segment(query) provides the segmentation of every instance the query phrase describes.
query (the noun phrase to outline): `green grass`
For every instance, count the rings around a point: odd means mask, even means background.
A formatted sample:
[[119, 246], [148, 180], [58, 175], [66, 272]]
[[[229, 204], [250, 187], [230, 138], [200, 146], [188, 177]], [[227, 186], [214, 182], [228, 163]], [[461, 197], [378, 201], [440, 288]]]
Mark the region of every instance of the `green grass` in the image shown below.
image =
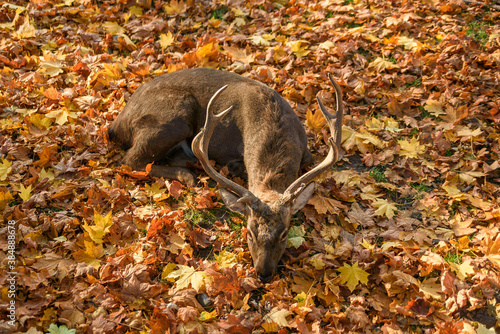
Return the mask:
[[481, 22], [473, 22], [468, 24], [468, 27], [466, 31], [466, 36], [470, 36], [473, 40], [482, 45], [485, 45], [489, 38], [489, 37], [488, 33], [484, 30], [485, 24]]
[[452, 263], [461, 264], [462, 262], [462, 255], [461, 255], [454, 253], [449, 253], [444, 257], [447, 262]]
[[369, 174], [371, 176], [378, 182], [388, 182], [388, 180], [385, 175], [384, 173], [387, 167], [388, 166], [380, 165], [375, 165], [371, 170]]
[[407, 83], [406, 85], [408, 88], [411, 87], [417, 87], [421, 85], [422, 84], [422, 80], [423, 79], [419, 78], [415, 80], [411, 83]]
[[410, 185], [411, 187], [419, 192], [428, 192], [432, 189], [428, 186], [423, 184], [417, 183], [410, 183]]
[[227, 6], [223, 6], [219, 8], [214, 10], [212, 13], [211, 18], [218, 19], [222, 19], [225, 13], [226, 14], [228, 12], [228, 8]]

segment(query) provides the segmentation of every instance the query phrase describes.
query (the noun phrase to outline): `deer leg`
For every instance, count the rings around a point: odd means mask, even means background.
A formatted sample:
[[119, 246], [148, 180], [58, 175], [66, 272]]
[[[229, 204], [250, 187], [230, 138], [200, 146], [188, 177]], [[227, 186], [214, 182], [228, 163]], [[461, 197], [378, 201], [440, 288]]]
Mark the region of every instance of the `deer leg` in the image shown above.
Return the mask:
[[[147, 165], [153, 162], [157, 162], [162, 160], [170, 149], [191, 135], [192, 131], [189, 125], [185, 124], [170, 124], [174, 127], [164, 128], [159, 130], [151, 129], [143, 129], [135, 136], [133, 145], [126, 153], [123, 163], [131, 167], [136, 170], [145, 170]], [[157, 177], [163, 177], [169, 179], [175, 179], [189, 186], [194, 186], [196, 183], [196, 178], [194, 174], [190, 172], [187, 168], [170, 166], [166, 166], [154, 163], [150, 171], [150, 175]]]

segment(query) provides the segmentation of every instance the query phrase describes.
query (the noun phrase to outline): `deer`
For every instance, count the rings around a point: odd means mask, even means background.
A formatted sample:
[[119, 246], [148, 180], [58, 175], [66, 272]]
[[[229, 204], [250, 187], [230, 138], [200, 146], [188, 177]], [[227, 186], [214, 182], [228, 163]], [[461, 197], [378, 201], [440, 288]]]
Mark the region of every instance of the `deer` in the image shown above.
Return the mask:
[[[275, 90], [260, 82], [234, 73], [213, 69], [200, 68], [179, 70], [159, 76], [140, 86], [132, 95], [123, 110], [108, 129], [109, 138], [127, 150], [122, 163], [138, 170], [144, 170], [149, 165], [149, 175], [177, 180], [189, 186], [196, 185], [196, 179], [186, 166], [186, 161], [198, 161], [209, 176], [219, 184], [219, 193], [227, 208], [244, 216], [247, 222], [247, 243], [257, 277], [264, 283], [270, 282], [275, 274], [280, 260], [285, 252], [292, 215], [304, 207], [314, 192], [315, 184], [314, 179], [336, 163], [339, 157], [343, 113], [342, 91], [338, 83], [328, 74], [335, 91], [336, 109], [334, 113], [330, 113], [317, 95], [319, 108], [328, 125], [331, 136], [328, 140], [329, 152], [322, 162], [299, 177], [301, 166], [312, 164], [312, 155], [307, 146], [307, 135], [299, 118], [287, 101]], [[245, 187], [218, 172], [209, 160], [214, 160], [217, 166], [227, 166], [229, 173], [245, 180], [249, 186]], [[179, 166], [174, 163], [177, 157], [183, 157]]]

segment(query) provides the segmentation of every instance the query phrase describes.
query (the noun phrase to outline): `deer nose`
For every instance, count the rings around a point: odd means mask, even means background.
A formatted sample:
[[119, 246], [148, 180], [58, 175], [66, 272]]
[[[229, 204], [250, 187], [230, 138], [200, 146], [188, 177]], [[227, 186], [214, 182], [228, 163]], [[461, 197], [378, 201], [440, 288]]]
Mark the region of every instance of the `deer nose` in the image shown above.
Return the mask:
[[264, 276], [258, 275], [259, 280], [263, 283], [267, 283], [271, 281], [273, 277], [273, 275]]

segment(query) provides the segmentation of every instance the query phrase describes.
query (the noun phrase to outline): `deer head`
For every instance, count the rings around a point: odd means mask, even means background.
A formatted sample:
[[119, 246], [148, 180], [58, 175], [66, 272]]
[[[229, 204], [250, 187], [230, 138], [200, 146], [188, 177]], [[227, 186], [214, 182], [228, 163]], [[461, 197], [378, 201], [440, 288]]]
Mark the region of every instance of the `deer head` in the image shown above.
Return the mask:
[[222, 199], [230, 209], [244, 215], [247, 220], [247, 241], [257, 275], [262, 282], [269, 282], [274, 275], [279, 262], [286, 248], [288, 232], [292, 215], [302, 208], [313, 194], [315, 185], [313, 179], [327, 169], [338, 160], [341, 140], [341, 133], [343, 114], [342, 92], [340, 86], [328, 75], [335, 89], [336, 97], [336, 113], [331, 115], [317, 96], [317, 100], [321, 111], [326, 120], [332, 135], [328, 141], [330, 148], [328, 155], [320, 164], [294, 181], [283, 193], [270, 189], [260, 192], [254, 193], [218, 173], [209, 162], [208, 153], [208, 144], [215, 128], [220, 119], [231, 110], [232, 106], [215, 115], [211, 109], [212, 103], [227, 86], [220, 88], [212, 97], [207, 106], [205, 127], [197, 134], [192, 143], [192, 150], [209, 176], [219, 183]]

